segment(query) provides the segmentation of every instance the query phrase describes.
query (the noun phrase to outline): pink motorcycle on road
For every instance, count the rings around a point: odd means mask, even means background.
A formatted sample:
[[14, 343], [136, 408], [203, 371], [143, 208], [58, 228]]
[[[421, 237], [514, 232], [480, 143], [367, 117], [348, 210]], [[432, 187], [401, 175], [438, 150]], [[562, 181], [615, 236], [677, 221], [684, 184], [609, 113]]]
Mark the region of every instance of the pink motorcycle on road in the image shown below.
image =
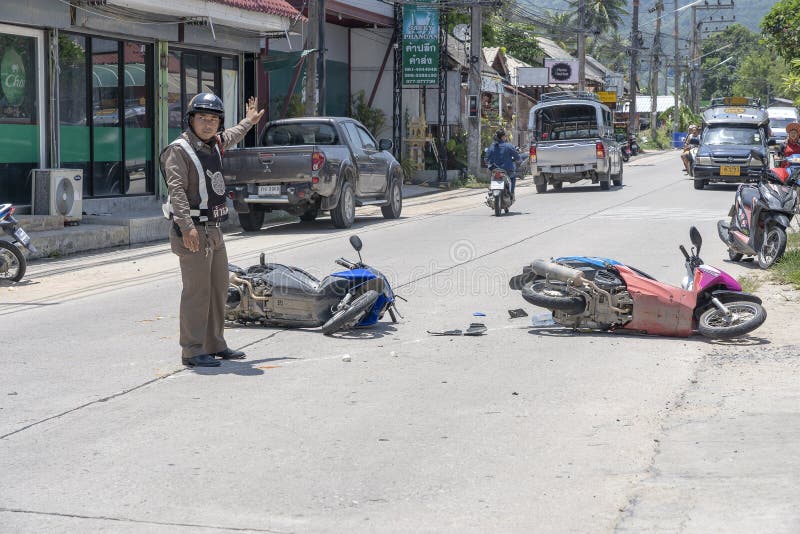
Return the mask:
[[687, 337], [696, 331], [706, 337], [719, 339], [740, 337], [758, 328], [767, 318], [759, 297], [743, 292], [740, 284], [728, 274], [703, 262], [699, 256], [702, 240], [698, 230], [693, 226], [689, 232], [693, 246], [690, 253], [680, 244], [687, 271], [680, 288], [665, 284], [637, 269], [612, 259], [576, 256], [534, 261], [509, 282], [511, 289], [522, 290], [522, 296], [527, 302], [552, 311], [554, 323], [574, 329], [587, 328], [608, 331], [628, 331], [657, 335]]

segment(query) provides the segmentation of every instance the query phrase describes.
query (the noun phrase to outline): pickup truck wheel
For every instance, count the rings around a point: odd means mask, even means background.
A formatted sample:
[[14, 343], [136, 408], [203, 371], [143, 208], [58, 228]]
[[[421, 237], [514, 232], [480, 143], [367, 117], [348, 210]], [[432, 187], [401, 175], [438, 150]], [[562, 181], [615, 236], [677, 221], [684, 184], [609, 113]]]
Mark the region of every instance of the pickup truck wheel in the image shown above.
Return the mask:
[[345, 181], [342, 185], [339, 201], [337, 205], [330, 211], [333, 224], [336, 228], [348, 228], [352, 226], [355, 218], [355, 202], [354, 193], [352, 185], [349, 181]]
[[552, 186], [555, 191], [560, 191], [563, 187], [563, 182], [557, 181], [555, 182], [553, 182]]
[[[547, 189], [547, 182], [540, 184], [535, 184], [537, 193], [545, 193]], [[555, 184], [554, 187], [555, 189]]]
[[693, 183], [694, 187], [694, 189], [699, 190], [705, 189], [704, 188], [705, 184], [705, 180], [699, 179], [699, 180], [695, 178]]
[[606, 181], [600, 181], [600, 189], [604, 191], [606, 191], [610, 189], [610, 181]]
[[621, 187], [623, 184], [623, 166], [621, 162], [619, 172], [618, 174], [612, 177], [612, 181], [613, 185], [617, 187]]
[[247, 213], [239, 213], [239, 219], [242, 229], [247, 232], [255, 232], [261, 230], [265, 216], [265, 210], [252, 209]]
[[399, 218], [402, 208], [402, 191], [399, 178], [396, 178], [391, 181], [386, 199], [389, 203], [385, 206], [381, 206], [381, 211], [385, 219], [394, 219]]
[[318, 214], [318, 210], [315, 206], [315, 208], [310, 208], [303, 213], [298, 217], [303, 221], [308, 222], [312, 222], [317, 218]]

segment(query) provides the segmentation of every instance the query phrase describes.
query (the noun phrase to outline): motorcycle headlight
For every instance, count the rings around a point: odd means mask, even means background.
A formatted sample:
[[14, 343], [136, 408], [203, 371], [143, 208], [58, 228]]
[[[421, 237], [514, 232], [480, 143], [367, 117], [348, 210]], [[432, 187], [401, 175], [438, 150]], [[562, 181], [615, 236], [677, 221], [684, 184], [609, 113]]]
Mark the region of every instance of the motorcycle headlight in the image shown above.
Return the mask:
[[695, 159], [695, 164], [702, 165], [712, 165], [712, 161], [710, 157], [706, 156], [696, 156]]

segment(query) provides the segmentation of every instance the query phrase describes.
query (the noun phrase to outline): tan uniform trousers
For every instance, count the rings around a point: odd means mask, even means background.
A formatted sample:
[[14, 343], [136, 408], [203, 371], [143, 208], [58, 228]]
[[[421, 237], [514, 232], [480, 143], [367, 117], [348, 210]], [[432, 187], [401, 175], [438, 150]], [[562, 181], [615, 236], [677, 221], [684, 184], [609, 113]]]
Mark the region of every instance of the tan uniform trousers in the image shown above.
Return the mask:
[[181, 295], [179, 318], [182, 358], [188, 358], [199, 355], [216, 353], [227, 348], [223, 333], [225, 309], [229, 279], [227, 253], [220, 227], [207, 227], [199, 223], [196, 227], [199, 235], [199, 252], [193, 253], [185, 247], [182, 240], [177, 234], [173, 225], [170, 230], [170, 239], [171, 249], [179, 258], [183, 287]]

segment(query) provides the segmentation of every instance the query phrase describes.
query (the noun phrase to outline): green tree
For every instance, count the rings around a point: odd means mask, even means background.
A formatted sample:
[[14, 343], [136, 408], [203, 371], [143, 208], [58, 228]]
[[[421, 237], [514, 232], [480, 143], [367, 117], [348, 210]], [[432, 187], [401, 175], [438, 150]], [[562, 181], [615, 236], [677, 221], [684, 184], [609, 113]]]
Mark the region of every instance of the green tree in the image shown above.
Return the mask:
[[577, 34], [575, 31], [577, 24], [575, 20], [575, 14], [567, 11], [549, 11], [546, 24], [549, 37], [560, 47], [568, 51], [572, 51], [576, 49], [577, 45]]
[[800, 55], [800, 0], [780, 0], [774, 4], [771, 10], [761, 21], [761, 27], [763, 35], [767, 44], [781, 55], [785, 60], [790, 61]]
[[752, 32], [740, 24], [733, 24], [721, 32], [713, 34], [703, 42], [702, 53], [700, 60], [703, 79], [702, 94], [704, 98], [708, 98], [733, 95], [734, 90], [735, 73], [745, 57], [751, 53], [767, 53], [766, 48], [760, 43], [758, 34]]
[[769, 98], [777, 93], [783, 95], [782, 87], [784, 78], [788, 75], [788, 70], [783, 60], [773, 52], [772, 54], [755, 51], [744, 57], [734, 76], [733, 94], [756, 97], [761, 98], [762, 102], [769, 103]]
[[[628, 3], [624, 0], [585, 0], [585, 6], [584, 27], [592, 30], [597, 34], [602, 34], [608, 31], [616, 31], [619, 27], [622, 21], [622, 17], [628, 13], [625, 8]], [[577, 23], [577, 11], [580, 0], [569, 0], [569, 5], [576, 10], [575, 20]]]

